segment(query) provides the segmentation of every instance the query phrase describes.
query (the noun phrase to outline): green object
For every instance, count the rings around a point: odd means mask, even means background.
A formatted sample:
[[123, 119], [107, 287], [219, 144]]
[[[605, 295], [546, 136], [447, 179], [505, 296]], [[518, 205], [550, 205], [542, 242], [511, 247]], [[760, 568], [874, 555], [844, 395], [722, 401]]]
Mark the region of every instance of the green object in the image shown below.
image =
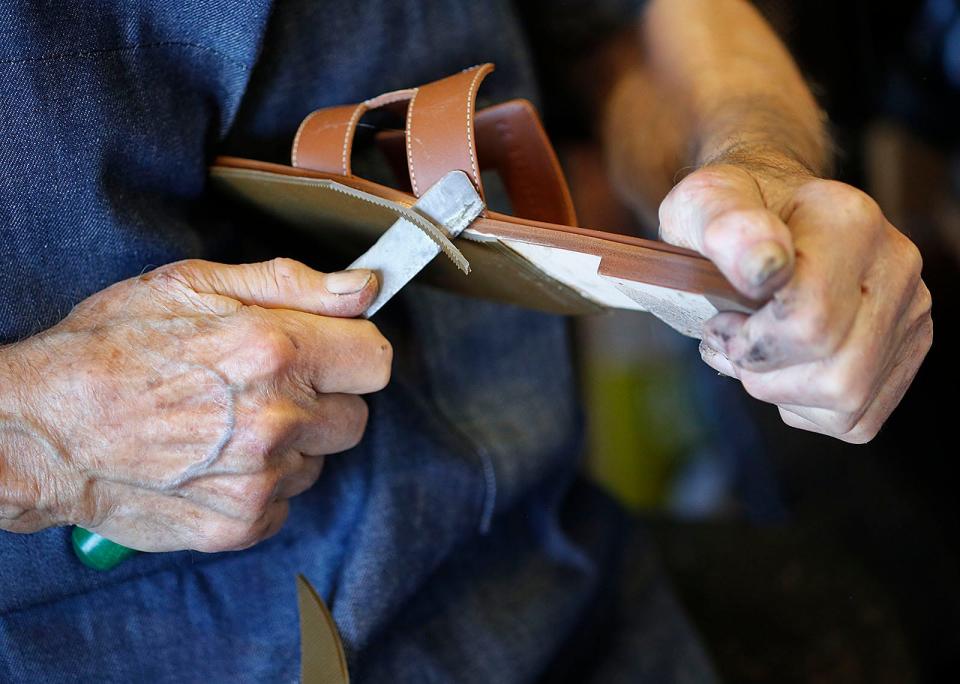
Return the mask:
[[128, 558], [134, 555], [137, 551], [115, 543], [102, 536], [79, 527], [74, 527], [71, 536], [73, 548], [76, 555], [83, 564], [94, 569], [104, 571], [112, 569]]
[[649, 362], [594, 359], [587, 368], [589, 374], [585, 384], [589, 408], [591, 455], [590, 466], [593, 477], [610, 491], [625, 505], [636, 510], [663, 508], [667, 503], [673, 482], [686, 457], [697, 444], [698, 434], [697, 416], [690, 410], [689, 381], [678, 363], [668, 358]]

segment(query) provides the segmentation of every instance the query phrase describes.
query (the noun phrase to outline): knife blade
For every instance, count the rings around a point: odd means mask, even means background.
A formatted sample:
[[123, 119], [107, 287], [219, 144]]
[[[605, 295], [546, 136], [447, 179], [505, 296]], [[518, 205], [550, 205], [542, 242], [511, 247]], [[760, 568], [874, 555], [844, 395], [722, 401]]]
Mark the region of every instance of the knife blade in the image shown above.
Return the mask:
[[300, 622], [301, 644], [301, 684], [349, 684], [350, 679], [342, 641], [336, 624], [329, 610], [316, 590], [303, 574], [297, 574], [296, 581]]
[[479, 216], [485, 207], [482, 199], [470, 180], [463, 171], [451, 171], [424, 193], [410, 208], [437, 228], [443, 239], [439, 240], [422, 226], [401, 216], [384, 232], [373, 246], [350, 265], [348, 269], [367, 269], [376, 273], [380, 283], [379, 293], [364, 314], [364, 318], [370, 318], [443, 250], [459, 266], [465, 265], [468, 273], [470, 266], [460, 251], [448, 241], [456, 237]]

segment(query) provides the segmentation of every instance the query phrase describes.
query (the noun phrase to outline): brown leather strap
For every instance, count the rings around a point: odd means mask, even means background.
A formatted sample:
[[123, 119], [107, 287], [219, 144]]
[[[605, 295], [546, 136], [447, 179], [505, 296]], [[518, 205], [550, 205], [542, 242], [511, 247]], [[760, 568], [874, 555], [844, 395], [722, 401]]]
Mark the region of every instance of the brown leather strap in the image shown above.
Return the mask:
[[[576, 226], [577, 222], [573, 204], [563, 172], [534, 107], [528, 100], [519, 99], [505, 102], [478, 111], [475, 118], [477, 158], [481, 172], [494, 171], [498, 173], [506, 190], [515, 216], [554, 224]], [[376, 141], [397, 177], [402, 177], [407, 171], [405, 136], [398, 131], [382, 131], [376, 135]]]
[[291, 166], [347, 176], [351, 175], [351, 154], [357, 124], [362, 116], [368, 111], [393, 104], [409, 102], [416, 93], [416, 89], [405, 89], [386, 93], [355, 105], [335, 106], [317, 110], [306, 117], [299, 127], [294, 139], [291, 156]]
[[482, 194], [474, 131], [475, 103], [477, 91], [484, 77], [493, 71], [493, 64], [481, 64], [454, 75], [420, 87], [409, 105], [406, 134], [407, 154], [413, 192], [418, 197], [452, 169], [464, 171]]
[[350, 156], [357, 124], [366, 111], [394, 103], [408, 101], [406, 123], [406, 146], [408, 167], [413, 193], [418, 196], [451, 170], [464, 170], [482, 194], [474, 135], [474, 119], [476, 94], [482, 79], [493, 70], [493, 64], [483, 64], [418, 88], [395, 91], [355, 105], [336, 106], [314, 111], [302, 122], [295, 137], [291, 157], [293, 167], [351, 176]]
[[577, 220], [572, 199], [560, 164], [533, 105], [525, 99], [516, 99], [483, 109], [476, 114], [476, 140], [481, 170], [493, 169], [498, 172], [509, 196], [514, 214], [519, 217], [563, 225], [576, 226]]
[[404, 136], [386, 131], [378, 137], [394, 167], [400, 170], [405, 161], [412, 193], [418, 197], [451, 170], [464, 170], [482, 195], [481, 168], [497, 170], [505, 185], [516, 215], [535, 220], [574, 226], [576, 219], [570, 194], [559, 163], [533, 106], [527, 100], [513, 100], [476, 112], [475, 103], [481, 81], [493, 70], [493, 64], [483, 64], [418, 88], [394, 91], [355, 105], [336, 106], [315, 111], [304, 120], [297, 132], [292, 149], [292, 166], [351, 177], [351, 153], [357, 124], [368, 110], [400, 103], [406, 103], [406, 123]]

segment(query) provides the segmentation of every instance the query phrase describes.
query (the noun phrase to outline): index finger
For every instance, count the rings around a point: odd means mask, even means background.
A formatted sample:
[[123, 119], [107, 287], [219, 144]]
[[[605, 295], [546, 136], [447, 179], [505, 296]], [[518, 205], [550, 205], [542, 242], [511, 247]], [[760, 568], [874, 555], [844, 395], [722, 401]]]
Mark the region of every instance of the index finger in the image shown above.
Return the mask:
[[292, 366], [293, 374], [319, 394], [337, 393], [365, 394], [382, 390], [390, 380], [392, 361], [392, 346], [373, 323], [364, 319], [346, 319], [312, 315], [296, 311], [274, 312], [284, 320], [284, 326], [297, 350], [297, 356]]
[[217, 367], [226, 377], [239, 379], [245, 383], [282, 387], [284, 381], [295, 380], [307, 393], [318, 394], [342, 393], [349, 394], [364, 394], [381, 390], [389, 380], [393, 349], [373, 323], [367, 320], [322, 316], [292, 310], [246, 307], [223, 323], [235, 332], [227, 338], [214, 335], [210, 342], [217, 345], [220, 362]]

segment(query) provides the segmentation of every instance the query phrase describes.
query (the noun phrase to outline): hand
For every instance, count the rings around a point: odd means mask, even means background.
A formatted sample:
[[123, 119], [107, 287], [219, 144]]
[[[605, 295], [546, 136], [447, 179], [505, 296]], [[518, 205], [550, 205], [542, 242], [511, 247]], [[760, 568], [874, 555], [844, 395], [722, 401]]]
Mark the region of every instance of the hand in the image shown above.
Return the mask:
[[707, 166], [687, 177], [672, 190], [660, 207], [661, 235], [666, 241], [697, 250], [714, 261], [735, 287], [749, 297], [768, 303], [752, 315], [721, 313], [706, 323], [701, 350], [703, 360], [719, 372], [739, 379], [749, 394], [777, 406], [786, 424], [858, 444], [871, 440], [900, 401], [932, 344], [931, 296], [921, 279], [921, 258], [916, 247], [887, 221], [873, 199], [849, 185], [795, 174], [755, 171], [732, 165]]
[[234, 266], [193, 260], [175, 263], [111, 287], [82, 302], [57, 327], [0, 351], [0, 371], [19, 389], [14, 400], [0, 401], [0, 528], [23, 532], [58, 524], [78, 524], [126, 546], [145, 551], [191, 549], [210, 552], [246, 548], [278, 531], [287, 517], [288, 499], [311, 487], [320, 475], [324, 456], [349, 449], [360, 441], [367, 418], [367, 406], [358, 395], [383, 389], [390, 376], [392, 348], [369, 321], [348, 319], [366, 310], [377, 290], [376, 278], [368, 270], [322, 275], [293, 260]]

